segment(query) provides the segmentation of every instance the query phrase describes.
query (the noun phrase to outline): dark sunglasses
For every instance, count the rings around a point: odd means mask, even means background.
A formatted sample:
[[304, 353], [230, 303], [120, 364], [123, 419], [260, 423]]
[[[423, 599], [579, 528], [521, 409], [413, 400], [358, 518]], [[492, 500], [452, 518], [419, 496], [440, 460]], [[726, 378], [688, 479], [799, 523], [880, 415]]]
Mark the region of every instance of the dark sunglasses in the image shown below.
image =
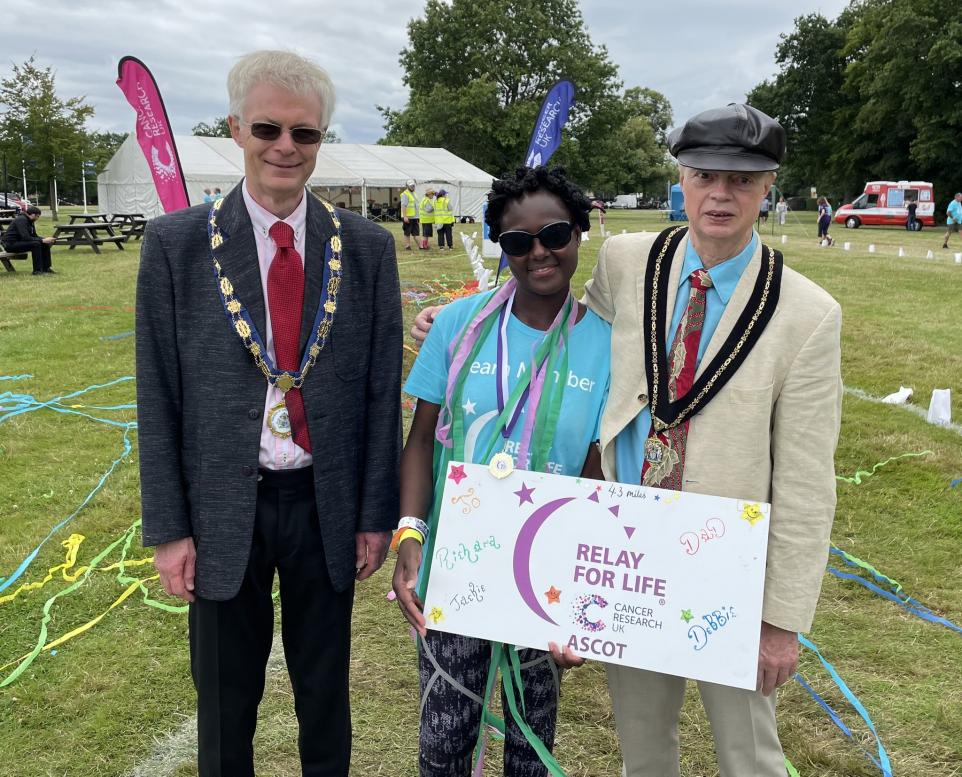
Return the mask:
[[267, 141], [276, 141], [284, 131], [289, 132], [293, 141], [300, 145], [314, 145], [321, 142], [325, 134], [324, 130], [308, 127], [296, 127], [289, 129], [283, 128], [270, 122], [250, 122], [240, 121], [249, 126], [252, 135], [256, 138]]
[[514, 230], [502, 232], [499, 237], [498, 242], [504, 253], [510, 256], [523, 256], [531, 251], [535, 237], [546, 250], [558, 250], [568, 245], [571, 239], [573, 228], [571, 222], [559, 221], [544, 226], [538, 233], [534, 234], [521, 230]]

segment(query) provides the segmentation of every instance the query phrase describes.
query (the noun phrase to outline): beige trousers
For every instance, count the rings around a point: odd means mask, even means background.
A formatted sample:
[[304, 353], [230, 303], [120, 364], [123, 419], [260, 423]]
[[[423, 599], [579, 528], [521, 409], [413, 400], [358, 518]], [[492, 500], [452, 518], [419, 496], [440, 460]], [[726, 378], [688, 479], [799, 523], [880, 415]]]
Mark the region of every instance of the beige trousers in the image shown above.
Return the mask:
[[[607, 664], [607, 676], [624, 763], [623, 777], [680, 777], [678, 723], [687, 680], [679, 677], [621, 666]], [[783, 752], [777, 734], [775, 715], [775, 693], [767, 697], [760, 693], [699, 681], [698, 688], [712, 729], [721, 777], [786, 777]]]

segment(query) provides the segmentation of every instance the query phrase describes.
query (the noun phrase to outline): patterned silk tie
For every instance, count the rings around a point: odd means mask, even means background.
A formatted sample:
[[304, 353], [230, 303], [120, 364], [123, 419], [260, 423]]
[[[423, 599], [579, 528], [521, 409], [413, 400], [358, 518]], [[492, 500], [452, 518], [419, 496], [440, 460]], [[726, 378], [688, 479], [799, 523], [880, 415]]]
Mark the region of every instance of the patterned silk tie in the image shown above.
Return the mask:
[[[299, 343], [304, 290], [304, 270], [301, 258], [294, 246], [294, 233], [291, 225], [279, 220], [270, 227], [269, 234], [276, 244], [277, 249], [268, 272], [268, 303], [277, 368], [292, 373], [298, 370], [300, 363]], [[303, 400], [300, 389], [292, 388], [284, 396], [290, 422], [293, 441], [308, 453], [312, 451]]]
[[[690, 293], [687, 307], [675, 334], [669, 354], [669, 376], [668, 391], [669, 401], [674, 402], [689, 392], [695, 380], [697, 357], [705, 315], [706, 301], [706, 290], [713, 285], [711, 278], [707, 271], [700, 268], [689, 275]], [[642, 471], [642, 484], [648, 486], [682, 490], [682, 476], [684, 468], [689, 418], [682, 423], [657, 434], [653, 426], [645, 446], [645, 459]]]

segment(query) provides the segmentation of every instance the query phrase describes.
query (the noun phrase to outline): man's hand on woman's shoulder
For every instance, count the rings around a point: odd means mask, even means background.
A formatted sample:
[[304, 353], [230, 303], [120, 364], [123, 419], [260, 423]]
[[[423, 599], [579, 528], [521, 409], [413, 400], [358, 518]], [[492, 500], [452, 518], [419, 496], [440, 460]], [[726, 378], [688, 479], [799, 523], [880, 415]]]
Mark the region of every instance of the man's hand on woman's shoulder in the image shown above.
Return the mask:
[[442, 304], [437, 306], [428, 306], [420, 310], [415, 319], [410, 332], [411, 337], [420, 344], [424, 342], [437, 314], [443, 308]]

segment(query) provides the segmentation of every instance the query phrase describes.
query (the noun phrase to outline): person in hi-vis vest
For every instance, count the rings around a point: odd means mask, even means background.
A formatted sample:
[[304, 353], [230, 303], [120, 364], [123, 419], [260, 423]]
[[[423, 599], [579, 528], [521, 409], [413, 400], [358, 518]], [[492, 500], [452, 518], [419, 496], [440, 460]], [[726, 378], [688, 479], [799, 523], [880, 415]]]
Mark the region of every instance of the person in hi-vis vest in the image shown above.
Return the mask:
[[443, 250], [446, 242], [448, 250], [453, 250], [452, 227], [455, 220], [451, 208], [449, 199], [446, 190], [442, 188], [438, 191], [434, 206], [434, 219], [437, 226], [438, 240], [439, 249]]
[[405, 237], [405, 250], [411, 250], [411, 237], [420, 237], [418, 201], [415, 191], [416, 182], [412, 179], [407, 179], [406, 186], [400, 196], [400, 212], [403, 224], [403, 233]]
[[420, 201], [419, 206], [421, 231], [420, 248], [424, 250], [429, 250], [429, 241], [433, 234], [433, 226], [435, 222], [434, 201], [436, 194], [434, 188], [428, 188]]

